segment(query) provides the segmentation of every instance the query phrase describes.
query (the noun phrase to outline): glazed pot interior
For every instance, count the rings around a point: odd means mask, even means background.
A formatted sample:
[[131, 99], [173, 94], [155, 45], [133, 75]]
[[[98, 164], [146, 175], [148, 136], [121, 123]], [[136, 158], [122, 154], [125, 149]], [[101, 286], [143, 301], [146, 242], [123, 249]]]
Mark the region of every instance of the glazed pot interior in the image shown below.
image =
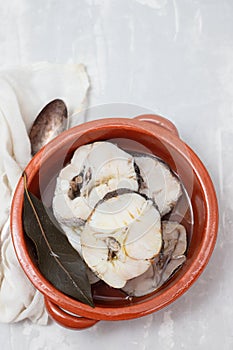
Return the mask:
[[[189, 219], [194, 221], [192, 227], [193, 228], [192, 235], [189, 231], [189, 245], [187, 253], [187, 260], [181, 269], [166, 283], [159, 290], [140, 298], [135, 298], [130, 302], [121, 301], [116, 303], [111, 299], [107, 302], [103, 299], [97, 302], [98, 306], [105, 307], [121, 307], [121, 306], [138, 304], [158, 296], [166, 290], [172, 288], [181, 277], [185, 275], [196, 257], [202, 244], [204, 229], [206, 225], [206, 210], [205, 196], [203, 191], [203, 187], [197, 176], [191, 160], [192, 156], [190, 149], [183, 143], [179, 141], [179, 147], [174, 146], [174, 143], [163, 141], [159, 134], [151, 133], [143, 129], [137, 128], [110, 127], [94, 130], [83, 133], [76, 137], [74, 133], [66, 142], [63, 138], [63, 143], [59, 144], [56, 140], [45, 148], [41, 155], [39, 165], [31, 168], [28, 177], [29, 190], [37, 196], [42, 198], [46, 204], [50, 207], [58, 173], [70, 160], [74, 152], [79, 146], [96, 141], [112, 140], [123, 148], [130, 150], [143, 151], [147, 150], [149, 152], [165, 161], [180, 178], [185, 188], [190, 199], [193, 212], [193, 217]], [[33, 265], [36, 265], [36, 261], [32, 246], [27, 241], [27, 245]]]

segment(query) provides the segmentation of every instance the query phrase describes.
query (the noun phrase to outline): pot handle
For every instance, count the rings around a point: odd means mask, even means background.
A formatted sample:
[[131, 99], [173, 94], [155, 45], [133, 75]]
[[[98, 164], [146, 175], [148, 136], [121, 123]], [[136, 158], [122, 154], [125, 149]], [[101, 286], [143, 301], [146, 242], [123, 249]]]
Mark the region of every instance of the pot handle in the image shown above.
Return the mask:
[[76, 316], [67, 312], [63, 309], [62, 309], [50, 300], [47, 298], [45, 298], [45, 305], [48, 312], [54, 320], [62, 326], [74, 329], [83, 329], [88, 328], [92, 326], [98, 322], [98, 320], [91, 319], [83, 317]]
[[174, 135], [179, 137], [179, 134], [177, 129], [175, 125], [169, 120], [168, 119], [158, 115], [152, 114], [143, 114], [145, 115], [140, 115], [136, 117], [133, 118], [136, 119], [140, 121], [152, 124], [154, 124], [165, 129]]

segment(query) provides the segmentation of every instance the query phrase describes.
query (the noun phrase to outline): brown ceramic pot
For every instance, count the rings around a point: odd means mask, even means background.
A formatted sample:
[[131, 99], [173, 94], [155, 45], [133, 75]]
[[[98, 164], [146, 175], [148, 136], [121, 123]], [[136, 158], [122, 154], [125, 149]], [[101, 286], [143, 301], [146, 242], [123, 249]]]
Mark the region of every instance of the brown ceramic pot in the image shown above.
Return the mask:
[[[20, 179], [13, 198], [11, 213], [11, 232], [16, 253], [19, 261], [25, 273], [34, 285], [45, 296], [45, 303], [48, 311], [55, 320], [64, 326], [79, 329], [90, 327], [100, 320], [125, 320], [140, 317], [157, 311], [175, 300], [185, 292], [194, 283], [205, 267], [212, 253], [216, 240], [218, 224], [218, 210], [215, 192], [210, 176], [202, 163], [195, 153], [180, 139], [176, 127], [169, 121], [162, 117], [154, 115], [144, 115], [131, 119], [106, 119], [89, 122], [70, 129], [53, 140], [38, 153], [33, 158], [26, 168], [29, 190], [36, 195], [40, 195], [39, 183], [54, 178], [64, 163], [59, 163], [59, 159], [64, 156], [64, 149], [66, 153], [65, 162], [69, 161], [75, 149], [81, 145], [99, 140], [103, 140], [115, 138], [126, 138], [137, 141], [149, 149], [152, 153], [161, 158], [179, 175], [188, 193], [192, 205], [194, 217], [193, 231], [187, 255], [187, 261], [179, 271], [158, 291], [137, 299], [130, 305], [123, 304], [118, 306], [104, 305], [99, 304], [94, 308], [77, 301], [63, 294], [51, 285], [41, 274], [30, 253], [23, 229], [22, 217], [24, 188], [23, 187], [23, 179]], [[48, 198], [53, 195], [48, 191]]]

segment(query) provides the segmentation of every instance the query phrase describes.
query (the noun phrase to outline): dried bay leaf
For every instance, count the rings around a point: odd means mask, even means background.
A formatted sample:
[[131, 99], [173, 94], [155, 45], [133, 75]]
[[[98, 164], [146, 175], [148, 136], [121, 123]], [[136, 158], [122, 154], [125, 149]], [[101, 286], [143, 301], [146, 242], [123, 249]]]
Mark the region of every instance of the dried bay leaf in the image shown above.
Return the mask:
[[58, 289], [65, 294], [93, 307], [94, 307], [90, 284], [86, 272], [86, 266], [79, 254], [70, 244], [68, 240], [51, 212], [48, 213], [49, 208], [45, 208], [41, 200], [28, 191], [26, 180], [26, 174], [24, 174], [24, 188], [25, 186], [24, 199], [23, 222], [25, 232], [35, 245], [38, 258], [38, 265], [39, 269], [46, 279]]

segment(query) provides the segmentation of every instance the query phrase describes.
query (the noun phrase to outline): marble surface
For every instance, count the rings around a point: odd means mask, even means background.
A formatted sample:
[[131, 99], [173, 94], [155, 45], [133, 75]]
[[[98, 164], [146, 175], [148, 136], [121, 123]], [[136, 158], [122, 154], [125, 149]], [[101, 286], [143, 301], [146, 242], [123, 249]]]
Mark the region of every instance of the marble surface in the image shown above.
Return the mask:
[[[233, 2], [229, 0], [74, 0], [67, 1], [61, 0], [18, 0], [6, 1], [0, 0], [0, 66], [20, 64], [37, 61], [66, 62], [82, 62], [86, 64], [92, 86], [89, 93], [89, 104], [93, 106], [105, 103], [125, 103], [143, 107], [168, 117], [175, 123], [182, 137], [196, 152], [208, 168], [217, 190], [220, 209], [220, 223], [219, 234], [215, 251], [205, 271], [189, 291], [173, 304], [158, 312], [143, 318], [130, 321], [112, 322], [101, 322], [89, 329], [81, 332], [65, 329], [52, 322], [46, 327], [35, 326], [27, 321], [14, 325], [0, 324], [0, 349], [5, 350], [14, 350], [93, 349], [119, 349], [125, 346], [128, 350], [165, 349], [233, 349], [233, 276], [232, 272], [233, 256], [233, 183], [232, 179], [233, 125]], [[95, 118], [101, 116], [101, 110], [97, 110]], [[94, 118], [91, 113], [86, 117]]]

